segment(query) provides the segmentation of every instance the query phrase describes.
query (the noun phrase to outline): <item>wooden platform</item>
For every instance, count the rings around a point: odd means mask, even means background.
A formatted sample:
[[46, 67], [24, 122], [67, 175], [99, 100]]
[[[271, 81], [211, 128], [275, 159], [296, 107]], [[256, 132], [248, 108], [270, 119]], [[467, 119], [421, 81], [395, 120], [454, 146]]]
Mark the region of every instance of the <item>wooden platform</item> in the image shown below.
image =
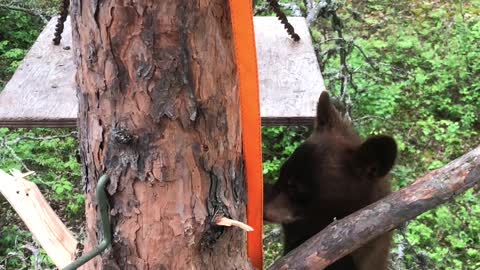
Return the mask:
[[316, 113], [316, 104], [321, 92], [325, 90], [323, 79], [313, 47], [311, 37], [305, 19], [301, 17], [292, 17], [288, 18], [301, 38], [300, 42], [295, 42], [289, 38], [283, 27], [276, 17], [254, 17], [258, 68], [260, 89], [262, 125], [310, 125]]
[[[280, 23], [275, 17], [254, 17], [254, 23], [255, 27], [261, 98], [261, 116], [263, 125], [295, 125], [310, 124], [315, 114], [315, 105], [321, 91], [325, 90], [323, 80], [313, 48], [310, 35], [304, 18], [298, 17], [289, 17], [301, 39], [297, 44], [290, 39]], [[0, 94], [0, 127], [75, 127], [78, 108], [74, 77], [75, 70], [71, 48], [72, 44], [70, 20], [67, 20], [61, 44], [57, 46], [51, 45], [56, 21], [56, 16], [48, 24], [28, 53], [20, 66]]]
[[72, 40], [70, 20], [66, 21], [62, 42], [59, 46], [52, 45], [53, 34], [57, 18], [55, 17], [48, 24], [28, 53], [15, 73], [0, 94], [0, 126], [15, 127], [75, 127], [78, 108], [74, 81], [75, 67], [73, 61], [72, 50], [65, 50], [64, 47], [71, 46]]

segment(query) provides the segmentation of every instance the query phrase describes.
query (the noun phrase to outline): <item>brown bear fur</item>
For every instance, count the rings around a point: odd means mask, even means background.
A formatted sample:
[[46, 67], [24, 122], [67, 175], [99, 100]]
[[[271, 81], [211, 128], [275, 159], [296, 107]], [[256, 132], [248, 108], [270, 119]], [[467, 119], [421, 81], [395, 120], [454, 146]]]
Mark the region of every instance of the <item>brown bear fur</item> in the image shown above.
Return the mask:
[[[279, 179], [274, 185], [265, 185], [264, 221], [282, 224], [284, 235], [284, 249], [285, 254], [298, 246], [327, 226], [336, 219], [340, 219], [380, 199], [390, 193], [390, 185], [386, 178], [393, 166], [397, 155], [397, 147], [393, 138], [386, 136], [373, 136], [364, 141], [356, 134], [349, 122], [344, 120], [332, 105], [327, 93], [323, 92], [318, 100], [315, 128], [311, 135], [303, 144], [298, 147], [281, 168]], [[387, 233], [369, 243], [326, 268], [330, 270], [387, 270], [391, 233]]]

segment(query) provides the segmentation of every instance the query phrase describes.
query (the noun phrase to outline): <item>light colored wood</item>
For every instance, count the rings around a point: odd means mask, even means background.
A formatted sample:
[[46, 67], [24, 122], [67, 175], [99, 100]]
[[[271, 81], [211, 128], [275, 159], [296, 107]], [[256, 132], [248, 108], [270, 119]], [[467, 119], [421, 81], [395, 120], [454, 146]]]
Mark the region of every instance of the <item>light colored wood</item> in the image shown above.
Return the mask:
[[12, 172], [12, 176], [0, 169], [0, 192], [9, 202], [26, 225], [34, 237], [52, 260], [57, 267], [63, 268], [74, 260], [78, 242], [77, 241], [55, 213], [45, 199], [36, 185], [28, 180], [22, 179], [26, 175], [16, 171]]
[[303, 17], [288, 17], [289, 21], [294, 27], [301, 39], [298, 43], [289, 38], [284, 28], [275, 17], [254, 17], [260, 87], [262, 124], [267, 125], [288, 125], [311, 124], [316, 114], [316, 104], [321, 92], [325, 91], [325, 87], [306, 22]]
[[19, 127], [52, 127], [75, 126], [78, 107], [74, 82], [75, 67], [72, 59], [72, 49], [68, 50], [63, 49], [72, 46], [71, 25], [69, 18], [65, 23], [65, 28], [60, 45], [54, 46], [52, 42], [57, 17], [51, 19], [34, 44], [15, 73], [0, 94], [0, 126]]
[[224, 217], [221, 217], [216, 220], [215, 224], [219, 226], [228, 226], [226, 227], [234, 226], [240, 228], [245, 231], [250, 232], [255, 230], [250, 226], [240, 221]]
[[[278, 19], [274, 17], [255, 17], [254, 20], [260, 85], [262, 125], [310, 125], [315, 114], [315, 108], [318, 97], [325, 88], [305, 19], [301, 17], [288, 17], [290, 21], [301, 38], [300, 42], [295, 42], [290, 39]], [[75, 68], [73, 61], [72, 50], [63, 50], [65, 46], [71, 46], [71, 27], [70, 20], [66, 20], [62, 41], [59, 46], [52, 46], [52, 41], [56, 16], [49, 23], [33, 46], [12, 78], [0, 94], [0, 126], [15, 127], [75, 127], [78, 107], [75, 91], [75, 84], [74, 80]]]

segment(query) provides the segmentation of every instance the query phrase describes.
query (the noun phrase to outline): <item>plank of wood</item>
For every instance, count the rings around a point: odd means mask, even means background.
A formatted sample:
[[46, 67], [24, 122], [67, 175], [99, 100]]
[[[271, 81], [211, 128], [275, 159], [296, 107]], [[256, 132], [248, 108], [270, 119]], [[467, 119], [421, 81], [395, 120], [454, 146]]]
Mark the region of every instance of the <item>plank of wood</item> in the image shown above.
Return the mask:
[[38, 188], [35, 184], [16, 175], [10, 175], [0, 169], [0, 192], [9, 202], [26, 225], [34, 237], [52, 260], [57, 267], [61, 269], [70, 263], [75, 259], [75, 254], [78, 242], [77, 241], [55, 213], [43, 196]]
[[17, 127], [50, 127], [75, 126], [78, 107], [75, 88], [75, 68], [72, 51], [65, 49], [68, 45], [71, 49], [72, 43], [71, 25], [69, 17], [65, 23], [65, 27], [60, 46], [53, 46], [52, 41], [57, 17], [51, 19], [20, 65], [15, 73], [0, 94], [0, 126]]
[[[301, 38], [300, 42], [295, 42], [290, 39], [280, 22], [274, 17], [255, 17], [254, 22], [259, 76], [262, 125], [310, 125], [315, 114], [315, 105], [320, 94], [325, 88], [308, 29], [305, 19], [301, 17], [288, 17], [290, 21]], [[60, 46], [53, 46], [52, 41], [56, 17], [54, 17], [45, 28], [5, 88], [0, 94], [0, 127], [75, 127], [78, 108], [74, 81], [75, 67], [73, 60], [73, 52], [63, 48], [72, 46], [71, 27], [69, 18], [66, 22], [62, 40]]]
[[316, 104], [321, 92], [325, 91], [325, 87], [306, 22], [303, 17], [288, 17], [289, 22], [294, 26], [295, 30], [302, 40], [295, 42], [289, 38], [283, 27], [275, 17], [254, 17], [257, 52], [257, 57], [260, 85], [261, 113], [263, 125], [300, 125], [311, 124], [316, 114]]

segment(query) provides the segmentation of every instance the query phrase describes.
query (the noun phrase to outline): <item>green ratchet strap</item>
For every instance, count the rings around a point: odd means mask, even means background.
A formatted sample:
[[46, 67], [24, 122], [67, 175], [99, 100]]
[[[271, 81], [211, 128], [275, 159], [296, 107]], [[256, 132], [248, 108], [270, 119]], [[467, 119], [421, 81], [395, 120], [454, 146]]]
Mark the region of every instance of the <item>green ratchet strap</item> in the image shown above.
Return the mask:
[[96, 191], [96, 197], [98, 205], [100, 209], [101, 220], [103, 229], [103, 239], [101, 243], [92, 250], [79, 258], [62, 269], [64, 270], [75, 270], [98, 255], [102, 252], [111, 244], [112, 238], [111, 227], [109, 217], [109, 207], [107, 197], [107, 195], [105, 191], [105, 187], [109, 180], [109, 178], [106, 174], [101, 176], [97, 184]]

